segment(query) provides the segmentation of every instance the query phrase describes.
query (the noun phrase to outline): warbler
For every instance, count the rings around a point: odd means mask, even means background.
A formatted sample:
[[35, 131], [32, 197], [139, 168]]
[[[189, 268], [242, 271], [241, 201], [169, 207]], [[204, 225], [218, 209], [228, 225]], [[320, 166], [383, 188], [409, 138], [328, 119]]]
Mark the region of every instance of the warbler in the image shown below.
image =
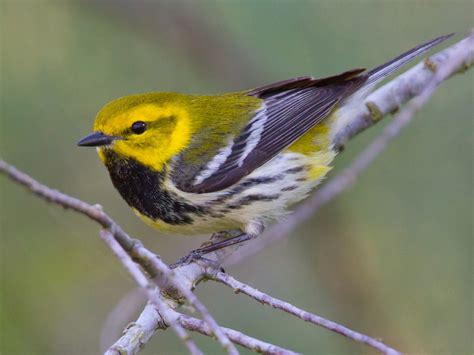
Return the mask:
[[377, 83], [410, 61], [451, 36], [446, 35], [424, 43], [371, 70], [353, 69], [338, 75], [316, 79], [310, 76], [294, 78], [249, 90], [217, 95], [197, 95], [155, 92], [122, 97], [109, 103], [102, 108], [95, 119], [94, 132], [78, 142], [79, 146], [97, 146], [98, 155], [107, 168], [114, 186], [137, 215], [150, 225], [164, 231], [185, 234], [211, 233], [238, 229], [250, 236], [258, 236], [268, 221], [287, 213], [289, 206], [303, 199], [326, 175], [337, 152], [331, 142], [335, 124], [341, 116], [350, 115], [351, 109], [368, 95]]

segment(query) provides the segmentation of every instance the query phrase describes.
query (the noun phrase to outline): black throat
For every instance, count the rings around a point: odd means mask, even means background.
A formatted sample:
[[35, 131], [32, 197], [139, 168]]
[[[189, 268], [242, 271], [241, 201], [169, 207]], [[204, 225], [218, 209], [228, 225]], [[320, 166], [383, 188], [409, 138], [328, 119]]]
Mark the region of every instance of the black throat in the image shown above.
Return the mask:
[[177, 225], [186, 224], [191, 224], [193, 221], [192, 215], [201, 215], [205, 213], [205, 209], [199, 206], [196, 206], [184, 200], [174, 193], [166, 190], [164, 186], [164, 181], [166, 172], [160, 172], [152, 170], [133, 159], [121, 157], [109, 149], [104, 149], [105, 163], [109, 172], [113, 184], [127, 203], [144, 215], [153, 220], [159, 219], [169, 224]]

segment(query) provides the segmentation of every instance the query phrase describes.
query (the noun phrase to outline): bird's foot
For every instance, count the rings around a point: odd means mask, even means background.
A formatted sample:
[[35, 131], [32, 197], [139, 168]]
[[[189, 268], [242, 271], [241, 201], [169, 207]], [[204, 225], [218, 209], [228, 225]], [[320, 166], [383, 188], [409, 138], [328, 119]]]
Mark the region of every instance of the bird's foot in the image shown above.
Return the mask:
[[[219, 264], [214, 260], [202, 257], [205, 255], [242, 242], [252, 239], [248, 234], [242, 233], [241, 234], [226, 239], [222, 239], [217, 241], [213, 243], [209, 242], [204, 243], [200, 248], [193, 250], [186, 255], [175, 263], [170, 265], [171, 268], [175, 268], [179, 266], [183, 266], [195, 261], [202, 260], [211, 264]], [[221, 233], [215, 233], [210, 239], [220, 239], [223, 235], [216, 235]]]
[[178, 260], [178, 261], [168, 266], [172, 269], [179, 267], [184, 266], [197, 261], [202, 261], [211, 266], [215, 268], [219, 268], [221, 266], [214, 260], [210, 259], [203, 256], [204, 254], [200, 251], [201, 248], [200, 248], [193, 250], [183, 257]]

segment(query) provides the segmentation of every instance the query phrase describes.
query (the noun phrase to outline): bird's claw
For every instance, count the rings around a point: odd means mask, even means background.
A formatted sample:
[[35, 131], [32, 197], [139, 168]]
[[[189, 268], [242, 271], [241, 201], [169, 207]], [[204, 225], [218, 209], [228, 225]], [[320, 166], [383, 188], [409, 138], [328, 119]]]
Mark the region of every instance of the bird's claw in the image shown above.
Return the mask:
[[193, 262], [201, 261], [207, 264], [207, 266], [217, 269], [223, 272], [225, 272], [224, 270], [217, 261], [207, 258], [206, 258], [202, 255], [206, 254], [204, 253], [200, 250], [193, 250], [183, 257], [179, 259], [176, 263], [174, 263], [169, 266], [171, 269], [175, 269], [175, 268], [187, 265]]

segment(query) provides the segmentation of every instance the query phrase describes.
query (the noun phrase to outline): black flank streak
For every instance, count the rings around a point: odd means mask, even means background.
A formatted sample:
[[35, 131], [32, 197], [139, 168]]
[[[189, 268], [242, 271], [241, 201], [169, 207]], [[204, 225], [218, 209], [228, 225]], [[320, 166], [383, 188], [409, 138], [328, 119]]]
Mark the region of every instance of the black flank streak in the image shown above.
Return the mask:
[[271, 195], [253, 194], [255, 195], [250, 195], [246, 196], [231, 204], [227, 206], [226, 207], [230, 209], [239, 209], [254, 202], [258, 201], [267, 202], [272, 201], [277, 199], [282, 195], [278, 194]]
[[210, 203], [214, 205], [216, 204], [220, 204], [228, 200], [234, 196], [241, 193], [247, 189], [259, 185], [263, 184], [267, 184], [275, 182], [283, 178], [283, 175], [275, 175], [277, 176], [272, 176], [255, 178], [251, 178], [246, 180], [230, 190], [227, 194], [223, 195], [216, 199]]
[[221, 218], [225, 217], [225, 214], [215, 213], [211, 214], [211, 217], [216, 218]]
[[295, 174], [303, 171], [309, 168], [307, 167], [309, 166], [301, 166], [293, 168], [284, 171], [284, 173], [289, 174]]
[[244, 207], [243, 205], [231, 204], [233, 205], [228, 205], [227, 208], [232, 210], [236, 210], [240, 209]]
[[290, 186], [288, 186], [284, 188], [281, 189], [282, 192], [289, 191], [291, 191], [297, 189], [298, 186], [294, 185]]

